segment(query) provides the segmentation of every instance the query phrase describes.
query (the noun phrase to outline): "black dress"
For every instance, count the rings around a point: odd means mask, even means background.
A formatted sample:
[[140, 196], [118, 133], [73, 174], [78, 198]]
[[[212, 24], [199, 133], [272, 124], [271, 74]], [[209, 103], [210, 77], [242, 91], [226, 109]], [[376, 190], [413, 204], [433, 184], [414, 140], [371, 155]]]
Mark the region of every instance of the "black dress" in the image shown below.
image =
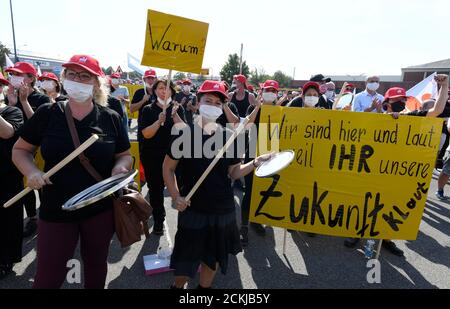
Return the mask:
[[[178, 222], [178, 229], [175, 239], [174, 251], [171, 257], [171, 268], [175, 270], [175, 276], [195, 277], [201, 263], [203, 263], [213, 270], [216, 270], [216, 263], [220, 266], [222, 273], [226, 275], [229, 255], [236, 255], [242, 251], [236, 220], [234, 196], [228, 172], [229, 167], [241, 163], [238, 154], [228, 152], [225, 157], [220, 160], [202, 184], [191, 200], [191, 205], [186, 211], [179, 213]], [[195, 157], [194, 140], [199, 138], [192, 133], [188, 139], [191, 143], [189, 151], [181, 153], [176, 153], [177, 147], [170, 147], [168, 153], [169, 157], [183, 164], [183, 185], [180, 189], [181, 196], [186, 196], [213, 160], [213, 156], [208, 160], [204, 155]], [[222, 140], [222, 145], [216, 145], [215, 149], [219, 150], [233, 133], [233, 132], [220, 126], [214, 135], [202, 135], [202, 149], [209, 138], [219, 135], [218, 140]], [[187, 126], [194, 133], [194, 128], [197, 124]], [[201, 128], [197, 128], [201, 133]]]
[[[20, 262], [22, 257], [23, 220], [23, 202], [18, 202], [7, 209], [3, 208], [3, 204], [13, 197], [23, 189], [23, 177], [11, 161], [13, 144], [19, 139], [16, 133], [12, 138], [6, 140], [0, 138], [0, 230], [0, 264], [12, 264]], [[23, 116], [21, 110], [15, 107], [6, 106], [0, 109], [0, 116], [14, 127], [15, 133], [23, 125]]]

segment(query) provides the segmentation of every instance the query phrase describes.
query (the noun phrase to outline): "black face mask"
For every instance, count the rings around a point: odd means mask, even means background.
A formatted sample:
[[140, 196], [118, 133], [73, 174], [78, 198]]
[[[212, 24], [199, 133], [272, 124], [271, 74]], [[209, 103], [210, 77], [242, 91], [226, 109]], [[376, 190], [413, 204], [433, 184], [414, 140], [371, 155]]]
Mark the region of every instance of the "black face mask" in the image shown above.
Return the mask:
[[393, 103], [389, 104], [391, 105], [392, 112], [394, 112], [398, 113], [404, 111], [406, 107], [406, 103], [401, 101]]

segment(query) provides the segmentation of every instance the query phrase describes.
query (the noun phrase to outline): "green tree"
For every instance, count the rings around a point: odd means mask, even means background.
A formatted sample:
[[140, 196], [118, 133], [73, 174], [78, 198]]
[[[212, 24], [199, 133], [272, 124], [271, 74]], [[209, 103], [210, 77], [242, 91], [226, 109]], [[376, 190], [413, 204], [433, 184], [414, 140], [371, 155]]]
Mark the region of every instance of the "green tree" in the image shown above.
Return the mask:
[[176, 73], [173, 77], [174, 82], [175, 81], [179, 80], [183, 80], [186, 79], [186, 74], [182, 72], [180, 72]]
[[258, 70], [258, 69], [253, 70], [250, 74], [249, 82], [254, 86], [259, 87], [260, 82], [261, 83], [263, 83], [267, 80], [274, 79], [268, 74], [267, 74], [265, 70], [261, 68], [261, 69]]
[[0, 42], [0, 67], [2, 68], [6, 66], [5, 54], [11, 54], [11, 51], [4, 45]]
[[[223, 65], [222, 69], [220, 73], [220, 76], [222, 80], [228, 82], [231, 86], [231, 84], [233, 80], [233, 76], [239, 74], [240, 72], [239, 60], [239, 56], [236, 54], [233, 54], [229, 55], [228, 60], [224, 66]], [[249, 76], [250, 72], [250, 70], [248, 66], [244, 60], [242, 67], [242, 74], [246, 76]]]
[[281, 71], [278, 71], [274, 73], [273, 78], [275, 80], [279, 83], [281, 88], [289, 88], [291, 84], [292, 80], [292, 77], [288, 76], [288, 75]]

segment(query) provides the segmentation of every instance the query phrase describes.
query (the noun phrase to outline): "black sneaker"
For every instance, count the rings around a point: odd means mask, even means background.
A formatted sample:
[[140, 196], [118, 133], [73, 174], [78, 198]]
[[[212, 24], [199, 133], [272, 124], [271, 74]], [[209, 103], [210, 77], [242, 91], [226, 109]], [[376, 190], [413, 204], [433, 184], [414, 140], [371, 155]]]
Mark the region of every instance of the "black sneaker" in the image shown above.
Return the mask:
[[30, 219], [25, 226], [23, 233], [23, 238], [27, 238], [35, 234], [35, 233], [37, 229], [37, 219]]
[[249, 242], [248, 237], [248, 227], [246, 226], [242, 226], [240, 230], [241, 238], [241, 244], [243, 247], [247, 247]]
[[345, 247], [350, 248], [355, 248], [356, 246], [360, 241], [360, 239], [356, 238], [349, 238], [345, 239], [344, 243]]
[[387, 250], [394, 255], [399, 256], [397, 257], [402, 257], [404, 256], [404, 252], [396, 246], [396, 245], [393, 241], [389, 241], [385, 240], [386, 241], [383, 241], [382, 247]]
[[252, 229], [256, 232], [257, 235], [261, 236], [265, 236], [266, 234], [266, 229], [260, 224], [255, 223], [251, 223], [250, 225]]
[[163, 236], [164, 234], [164, 223], [155, 222], [154, 226], [153, 227], [153, 234], [155, 234], [157, 236]]

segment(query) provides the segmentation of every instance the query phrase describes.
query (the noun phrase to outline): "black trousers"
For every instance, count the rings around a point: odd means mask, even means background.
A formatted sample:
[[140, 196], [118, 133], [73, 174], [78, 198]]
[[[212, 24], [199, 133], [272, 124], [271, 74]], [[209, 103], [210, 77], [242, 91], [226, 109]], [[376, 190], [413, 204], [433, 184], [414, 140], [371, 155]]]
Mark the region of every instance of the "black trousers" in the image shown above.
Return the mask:
[[37, 215], [36, 200], [35, 192], [33, 191], [32, 191], [23, 198], [22, 200], [25, 207], [26, 213], [28, 218], [31, 218], [36, 216]]
[[[251, 198], [253, 182], [253, 173], [248, 174], [250, 175], [245, 176], [245, 193], [242, 201], [241, 212], [241, 225], [244, 226], [248, 226], [249, 222], [250, 207], [251, 203]], [[244, 159], [244, 164], [251, 162], [254, 159], [250, 159], [246, 156], [245, 161]]]
[[166, 214], [164, 206], [164, 188], [165, 186], [162, 173], [162, 167], [164, 160], [166, 154], [162, 152], [141, 152], [141, 161], [143, 165], [149, 192], [150, 203], [153, 209], [153, 218], [156, 223], [163, 223], [165, 219]]
[[23, 199], [5, 210], [2, 205], [7, 201], [18, 193], [23, 189], [23, 182], [19, 179], [16, 181], [11, 181], [14, 183], [0, 183], [1, 192], [0, 193], [0, 264], [12, 264], [20, 262], [22, 257], [23, 227]]

